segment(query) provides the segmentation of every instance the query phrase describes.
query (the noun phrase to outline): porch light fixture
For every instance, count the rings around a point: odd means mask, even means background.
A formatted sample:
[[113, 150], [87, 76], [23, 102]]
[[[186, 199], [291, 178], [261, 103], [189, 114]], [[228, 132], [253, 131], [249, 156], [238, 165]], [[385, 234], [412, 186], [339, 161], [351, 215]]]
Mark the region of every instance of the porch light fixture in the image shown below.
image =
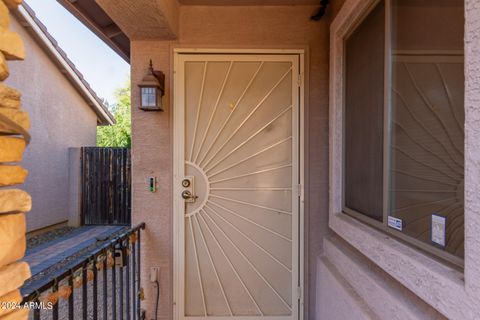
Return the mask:
[[140, 90], [141, 102], [140, 109], [147, 111], [163, 111], [162, 98], [164, 96], [165, 88], [165, 76], [163, 72], [159, 71], [155, 71], [153, 68], [152, 60], [150, 60], [149, 70], [146, 76], [142, 80], [139, 85]]

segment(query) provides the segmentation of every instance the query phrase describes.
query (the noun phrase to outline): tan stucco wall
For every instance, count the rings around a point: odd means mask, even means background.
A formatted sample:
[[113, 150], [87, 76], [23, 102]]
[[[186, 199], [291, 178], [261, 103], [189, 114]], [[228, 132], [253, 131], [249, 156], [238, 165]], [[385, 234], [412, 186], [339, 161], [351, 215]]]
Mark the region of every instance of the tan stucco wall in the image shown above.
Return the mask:
[[[179, 3], [175, 0], [161, 0], [157, 1], [147, 0], [123, 1], [96, 0], [97, 4], [101, 6], [104, 11], [109, 15], [122, 30], [126, 34], [129, 39], [145, 40], [152, 39], [174, 39], [178, 36], [179, 22], [178, 16], [179, 14]], [[143, 21], [140, 23], [135, 23], [140, 16]]]
[[[171, 82], [174, 47], [270, 48], [305, 49], [306, 55], [305, 111], [306, 145], [307, 153], [305, 163], [310, 173], [306, 178], [306, 249], [312, 259], [306, 262], [306, 276], [312, 284], [306, 292], [312, 314], [315, 308], [316, 257], [322, 252], [322, 236], [327, 233], [328, 199], [328, 63], [329, 20], [327, 16], [319, 22], [309, 21], [310, 16], [316, 12], [318, 6], [288, 7], [228, 7], [182, 6], [180, 13], [180, 36], [178, 42], [160, 41], [132, 41], [132, 53], [133, 151], [133, 220], [137, 223], [143, 221], [147, 223], [144, 246], [143, 278], [147, 281], [149, 266], [161, 266], [161, 291], [159, 319], [172, 319], [172, 308], [172, 140]], [[139, 94], [135, 88], [146, 72], [149, 59], [153, 59], [155, 68], [166, 72], [167, 78], [166, 112], [161, 113], [146, 113], [138, 110]], [[152, 284], [143, 282], [147, 299], [144, 304], [150, 312], [154, 302], [154, 293]], [[159, 180], [159, 190], [153, 195], [147, 189], [146, 178], [154, 174]], [[151, 312], [146, 317], [152, 317]]]
[[465, 203], [466, 214], [470, 218], [466, 221], [465, 230], [465, 236], [467, 243], [465, 247], [465, 278], [467, 282], [466, 290], [480, 300], [480, 197], [480, 91], [480, 6], [477, 0], [465, 0], [466, 17], [465, 38], [465, 77], [466, 81], [465, 86], [465, 150]]
[[23, 188], [31, 194], [33, 203], [32, 210], [27, 216], [27, 227], [29, 231], [41, 228], [68, 220], [68, 147], [94, 146], [96, 142], [96, 130], [97, 118], [95, 114], [85, 101], [30, 35], [16, 20], [12, 19], [12, 30], [19, 33], [24, 40], [27, 58], [22, 62], [10, 62], [11, 75], [6, 83], [21, 91], [23, 106], [30, 113], [32, 141], [25, 153], [23, 164], [29, 171], [29, 176]]

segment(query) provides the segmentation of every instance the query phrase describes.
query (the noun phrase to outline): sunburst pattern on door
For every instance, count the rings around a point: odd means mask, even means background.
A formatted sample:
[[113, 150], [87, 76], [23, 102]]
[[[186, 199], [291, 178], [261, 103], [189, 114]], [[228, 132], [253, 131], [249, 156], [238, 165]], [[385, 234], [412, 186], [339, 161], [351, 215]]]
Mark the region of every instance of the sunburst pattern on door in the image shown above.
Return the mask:
[[433, 213], [447, 217], [446, 238], [446, 251], [463, 258], [464, 218], [464, 146], [463, 56], [409, 55], [411, 56], [397, 57], [394, 66], [394, 82], [393, 89], [394, 113], [392, 119], [393, 140], [392, 145], [392, 214], [402, 219], [405, 223], [404, 232], [422, 241], [430, 243], [430, 221]]
[[193, 176], [196, 201], [185, 205], [185, 316], [213, 316], [289, 316], [292, 312], [293, 228], [292, 220], [297, 214], [297, 208], [292, 206], [293, 159], [292, 154], [295, 138], [292, 127], [294, 100], [292, 86], [293, 64], [289, 61], [189, 61], [185, 62], [185, 176]]

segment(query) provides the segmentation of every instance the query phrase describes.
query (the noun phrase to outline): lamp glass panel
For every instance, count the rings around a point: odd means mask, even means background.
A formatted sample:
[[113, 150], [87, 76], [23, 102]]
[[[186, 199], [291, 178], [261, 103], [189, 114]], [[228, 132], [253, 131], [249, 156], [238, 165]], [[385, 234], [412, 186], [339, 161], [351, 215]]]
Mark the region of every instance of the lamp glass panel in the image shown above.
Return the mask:
[[141, 90], [141, 98], [142, 106], [145, 107], [153, 107], [157, 106], [157, 92], [156, 94], [157, 89], [154, 87], [142, 87]]

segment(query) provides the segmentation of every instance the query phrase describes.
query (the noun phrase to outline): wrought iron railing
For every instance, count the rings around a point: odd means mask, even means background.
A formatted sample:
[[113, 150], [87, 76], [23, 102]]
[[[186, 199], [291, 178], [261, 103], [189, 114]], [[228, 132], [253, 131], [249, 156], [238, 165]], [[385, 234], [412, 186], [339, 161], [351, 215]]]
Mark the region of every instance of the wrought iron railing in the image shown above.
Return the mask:
[[70, 264], [63, 267], [52, 276], [45, 280], [23, 297], [23, 306], [27, 305], [32, 309], [29, 316], [35, 320], [46, 319], [95, 319], [113, 320], [134, 319], [142, 319], [140, 303], [143, 294], [140, 284], [140, 273], [141, 231], [146, 225], [142, 223], [129, 229], [106, 241], [96, 248]]

